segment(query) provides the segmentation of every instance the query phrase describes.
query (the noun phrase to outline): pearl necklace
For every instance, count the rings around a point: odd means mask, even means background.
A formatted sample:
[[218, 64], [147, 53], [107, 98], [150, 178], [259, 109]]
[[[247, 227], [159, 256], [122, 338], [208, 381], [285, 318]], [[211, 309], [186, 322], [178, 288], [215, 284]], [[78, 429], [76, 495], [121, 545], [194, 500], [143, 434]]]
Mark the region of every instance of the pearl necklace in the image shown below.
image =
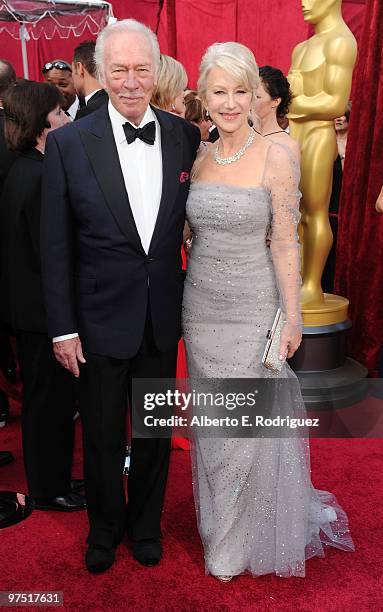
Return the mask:
[[254, 130], [250, 130], [248, 138], [242, 148], [233, 155], [227, 158], [223, 158], [218, 155], [219, 144], [218, 143], [214, 152], [214, 159], [217, 164], [221, 165], [225, 165], [230, 164], [240, 159], [248, 148], [251, 146], [255, 137], [255, 133]]

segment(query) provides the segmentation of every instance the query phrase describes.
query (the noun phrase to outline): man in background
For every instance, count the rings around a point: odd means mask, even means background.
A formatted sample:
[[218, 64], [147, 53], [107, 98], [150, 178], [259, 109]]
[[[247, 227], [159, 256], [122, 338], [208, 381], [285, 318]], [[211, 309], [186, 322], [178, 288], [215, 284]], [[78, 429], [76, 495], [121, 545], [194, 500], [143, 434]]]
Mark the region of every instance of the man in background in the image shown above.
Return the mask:
[[85, 105], [77, 110], [76, 120], [85, 116], [95, 111], [108, 101], [108, 95], [97, 79], [96, 74], [96, 67], [94, 59], [95, 45], [95, 41], [86, 41], [81, 43], [75, 48], [72, 66], [72, 71], [74, 86], [78, 96], [82, 96], [85, 101]]
[[72, 75], [72, 69], [69, 63], [64, 60], [57, 59], [46, 63], [43, 67], [42, 71], [45, 81], [52, 83], [58, 88], [64, 97], [65, 103], [62, 109], [70, 116], [73, 121], [76, 117], [77, 112], [80, 106], [80, 100], [76, 93]]

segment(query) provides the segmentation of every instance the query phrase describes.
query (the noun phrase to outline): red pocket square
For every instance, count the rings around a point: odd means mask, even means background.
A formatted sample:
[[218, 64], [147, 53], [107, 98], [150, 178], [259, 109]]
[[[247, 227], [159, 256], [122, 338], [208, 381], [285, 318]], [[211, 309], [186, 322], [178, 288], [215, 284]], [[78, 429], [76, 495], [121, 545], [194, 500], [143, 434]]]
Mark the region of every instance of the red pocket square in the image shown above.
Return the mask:
[[180, 173], [179, 182], [182, 183], [187, 182], [185, 181], [189, 180], [189, 173], [184, 171]]

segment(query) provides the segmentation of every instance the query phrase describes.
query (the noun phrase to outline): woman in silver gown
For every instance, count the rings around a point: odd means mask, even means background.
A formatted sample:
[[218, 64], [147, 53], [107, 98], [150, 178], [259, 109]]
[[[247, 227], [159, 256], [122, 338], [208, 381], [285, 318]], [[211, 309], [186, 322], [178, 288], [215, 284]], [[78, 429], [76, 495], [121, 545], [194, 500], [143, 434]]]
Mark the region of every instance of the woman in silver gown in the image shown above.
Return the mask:
[[[257, 66], [252, 51], [237, 43], [218, 43], [208, 48], [200, 67], [199, 94], [219, 131], [220, 139], [200, 152], [195, 164], [187, 207], [187, 219], [194, 236], [189, 258], [183, 305], [183, 325], [189, 375], [191, 379], [259, 378], [297, 379], [286, 363], [279, 374], [266, 369], [261, 362], [267, 335], [278, 307], [282, 307], [285, 322], [281, 337], [280, 352], [282, 358], [293, 355], [301, 340], [299, 250], [296, 227], [299, 219], [299, 169], [296, 159], [280, 144], [270, 142], [249, 128], [247, 119], [259, 80]], [[192, 450], [193, 483], [199, 530], [204, 547], [206, 571], [225, 581], [246, 571], [256, 575], [274, 573], [279, 576], [305, 576], [305, 559], [316, 555], [323, 556], [325, 546], [330, 544], [344, 550], [354, 550], [345, 514], [332, 494], [314, 489], [310, 476], [308, 441], [297, 436], [274, 438], [202, 438], [196, 431]], [[281, 385], [281, 394], [296, 390], [290, 400], [300, 411], [305, 410], [297, 383], [291, 387]], [[273, 411], [286, 404], [286, 398], [275, 392]], [[265, 243], [269, 231], [271, 239], [270, 247]]]

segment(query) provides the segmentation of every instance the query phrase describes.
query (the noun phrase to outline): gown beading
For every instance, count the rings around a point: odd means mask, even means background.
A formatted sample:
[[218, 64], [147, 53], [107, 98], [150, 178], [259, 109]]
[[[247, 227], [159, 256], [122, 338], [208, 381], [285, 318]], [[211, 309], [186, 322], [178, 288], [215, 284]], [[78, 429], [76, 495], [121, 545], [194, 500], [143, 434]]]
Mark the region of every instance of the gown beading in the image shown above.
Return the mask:
[[[304, 407], [296, 376], [286, 363], [278, 375], [260, 364], [268, 331], [279, 306], [284, 310], [287, 325], [300, 325], [299, 293], [300, 285], [297, 225], [299, 218], [299, 166], [283, 145], [271, 144], [268, 150], [262, 182], [259, 186], [249, 187], [193, 181], [187, 203], [187, 219], [194, 234], [185, 283], [183, 307], [183, 328], [189, 379], [268, 378], [288, 379], [296, 384], [277, 387], [272, 411], [275, 415], [286, 402], [286, 393], [294, 394], [288, 398], [302, 414]], [[204, 546], [206, 573], [232, 576], [247, 572], [257, 575], [272, 573], [283, 577], [305, 575], [305, 561], [314, 556], [324, 556], [324, 547], [331, 545], [346, 551], [354, 550], [346, 514], [331, 493], [315, 489], [311, 481], [308, 439], [299, 436], [275, 438], [202, 438], [196, 430], [192, 443], [193, 486], [199, 532]], [[270, 246], [265, 238], [270, 235]]]

